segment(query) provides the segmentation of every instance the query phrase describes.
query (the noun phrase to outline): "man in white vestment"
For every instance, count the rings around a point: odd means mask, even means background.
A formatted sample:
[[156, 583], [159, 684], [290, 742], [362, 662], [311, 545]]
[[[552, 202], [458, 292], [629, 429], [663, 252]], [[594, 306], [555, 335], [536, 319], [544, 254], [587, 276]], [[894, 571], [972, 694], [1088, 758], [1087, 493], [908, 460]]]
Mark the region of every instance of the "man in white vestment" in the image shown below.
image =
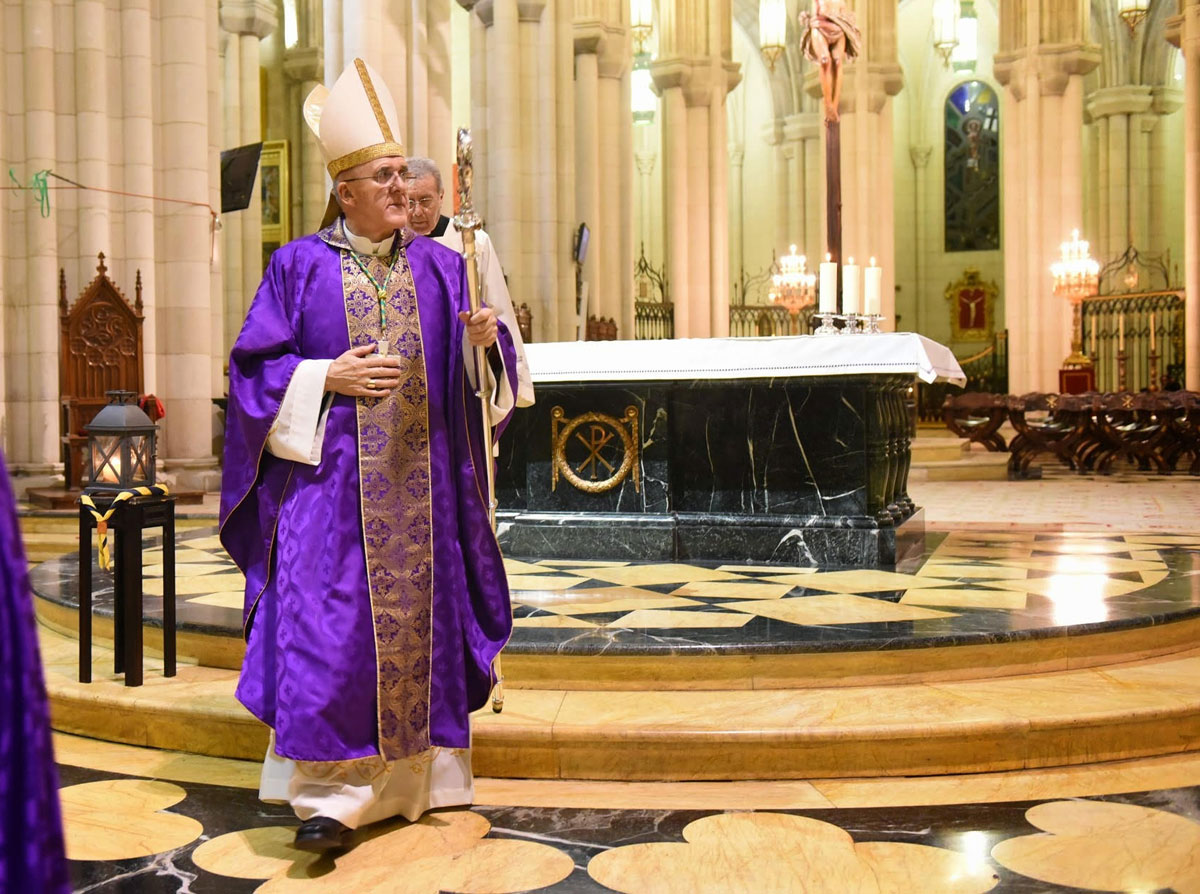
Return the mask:
[[[407, 174], [409, 226], [417, 234], [427, 236], [459, 253], [463, 251], [462, 237], [449, 218], [441, 213], [444, 196], [444, 184], [440, 170], [432, 159], [411, 155], [407, 160]], [[522, 339], [503, 271], [487, 233], [481, 229], [475, 231], [475, 244], [483, 301], [509, 329], [516, 350], [518, 387], [516, 407], [527, 407], [534, 403], [534, 392]]]

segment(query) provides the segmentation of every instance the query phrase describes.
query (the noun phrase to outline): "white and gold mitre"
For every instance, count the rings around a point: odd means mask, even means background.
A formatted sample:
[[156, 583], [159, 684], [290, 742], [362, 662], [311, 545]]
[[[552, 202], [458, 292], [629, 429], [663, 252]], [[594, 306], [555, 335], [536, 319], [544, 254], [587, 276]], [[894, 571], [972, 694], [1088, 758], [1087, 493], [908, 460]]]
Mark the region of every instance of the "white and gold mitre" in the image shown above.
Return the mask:
[[363, 163], [387, 156], [402, 156], [406, 153], [398, 138], [399, 128], [395, 104], [383, 79], [361, 59], [357, 58], [342, 73], [330, 90], [319, 84], [310, 93], [304, 102], [304, 117], [317, 139], [326, 162], [329, 175], [335, 179], [343, 171]]

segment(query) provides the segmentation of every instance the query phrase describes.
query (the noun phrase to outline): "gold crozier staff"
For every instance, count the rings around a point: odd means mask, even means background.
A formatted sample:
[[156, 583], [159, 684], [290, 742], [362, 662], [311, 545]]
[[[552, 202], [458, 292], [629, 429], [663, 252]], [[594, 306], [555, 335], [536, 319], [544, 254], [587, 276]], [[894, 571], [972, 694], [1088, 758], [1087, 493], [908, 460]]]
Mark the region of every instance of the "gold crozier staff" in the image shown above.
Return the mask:
[[[473, 206], [472, 193], [473, 169], [473, 149], [469, 128], [459, 128], [457, 134], [457, 171], [459, 202], [459, 213], [453, 219], [454, 226], [461, 234], [472, 318], [483, 306], [475, 246], [475, 232], [482, 227], [482, 221]], [[492, 400], [492, 390], [486, 374], [488, 367], [485, 347], [474, 346], [477, 390], [482, 416], [482, 430], [486, 472], [486, 494], [489, 520], [494, 534], [496, 527], [495, 472], [493, 450], [493, 433], [489, 408]], [[498, 713], [503, 710], [504, 694], [500, 655], [494, 662], [496, 682], [492, 698], [493, 711]]]

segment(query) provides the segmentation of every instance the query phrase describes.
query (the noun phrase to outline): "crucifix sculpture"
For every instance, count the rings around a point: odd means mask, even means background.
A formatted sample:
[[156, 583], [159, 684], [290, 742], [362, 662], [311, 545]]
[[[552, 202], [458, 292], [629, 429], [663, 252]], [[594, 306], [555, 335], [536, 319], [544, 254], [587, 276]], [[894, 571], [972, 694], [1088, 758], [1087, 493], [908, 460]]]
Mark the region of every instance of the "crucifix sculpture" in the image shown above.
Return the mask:
[[801, 48], [806, 57], [817, 66], [822, 89], [826, 140], [827, 244], [831, 259], [838, 264], [838, 294], [841, 295], [841, 243], [840, 136], [839, 110], [843, 67], [848, 60], [861, 54], [861, 36], [854, 13], [840, 0], [813, 0], [813, 10], [800, 13]]

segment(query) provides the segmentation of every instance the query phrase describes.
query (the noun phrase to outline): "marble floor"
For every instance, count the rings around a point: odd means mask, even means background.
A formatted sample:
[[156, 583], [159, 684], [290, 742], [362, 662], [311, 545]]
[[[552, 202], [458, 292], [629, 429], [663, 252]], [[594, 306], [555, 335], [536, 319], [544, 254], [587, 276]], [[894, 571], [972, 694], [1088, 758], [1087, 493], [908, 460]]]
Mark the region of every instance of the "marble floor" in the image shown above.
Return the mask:
[[231, 894], [255, 892], [678, 892], [682, 894], [745, 892], [964, 894], [971, 892], [1179, 892], [1200, 891], [1200, 756], [1186, 755], [1076, 768], [926, 779], [809, 781], [801, 783], [643, 784], [478, 780], [475, 808], [432, 812], [416, 824], [395, 821], [361, 829], [348, 850], [322, 859], [290, 848], [296, 822], [287, 809], [261, 804], [256, 797], [258, 764], [160, 752], [59, 735], [56, 742], [71, 870], [76, 892]]
[[[1004, 642], [1158, 624], [1200, 615], [1200, 535], [1077, 531], [964, 531], [928, 535], [925, 555], [895, 570], [849, 570], [719, 564], [601, 562], [506, 559], [516, 621], [507, 654], [637, 655], [702, 654], [765, 654], [948, 646]], [[181, 534], [175, 554], [179, 630], [240, 641], [244, 579], [209, 529]], [[74, 553], [39, 564], [30, 575], [39, 599], [73, 611], [77, 606], [78, 565]], [[152, 625], [161, 619], [162, 549], [156, 538], [148, 538], [145, 554], [146, 615]], [[112, 618], [112, 577], [93, 567], [94, 597], [97, 614]]]
[[[475, 808], [434, 812], [415, 824], [393, 822], [361, 830], [346, 852], [322, 859], [291, 849], [295, 817], [256, 799], [259, 764], [55, 734], [73, 884], [77, 892], [355, 892], [754, 892], [935, 894], [1081, 892], [1200, 894], [1200, 751], [1131, 760], [961, 775], [819, 778], [747, 782], [593, 782], [562, 779], [477, 779]], [[1100, 481], [1054, 475], [1041, 482], [986, 482], [948, 482], [922, 482], [920, 495], [936, 533], [919, 561], [893, 571], [515, 560], [507, 562], [518, 617], [512, 650], [529, 655], [737, 653], [841, 653], [990, 643], [1013, 648], [1043, 638], [1093, 632], [1158, 637], [1167, 621], [1189, 631], [1200, 606], [1200, 481], [1123, 476]], [[178, 554], [182, 621], [194, 631], [222, 637], [235, 630], [242, 583], [208, 529], [183, 532]], [[71, 605], [70, 535], [25, 530], [49, 561], [33, 569], [41, 604]], [[1094, 676], [1133, 695], [1133, 678], [1156, 669], [1119, 648], [1121, 667], [1098, 667]], [[1009, 677], [1006, 712], [1050, 678]], [[1153, 687], [1169, 700], [1194, 694], [1196, 682], [1166, 675]], [[579, 698], [625, 704], [670, 695], [608, 692], [601, 686]], [[734, 690], [721, 696], [731, 709], [754, 700]], [[149, 545], [149, 591], [156, 589], [154, 544]], [[512, 711], [537, 692], [512, 691]], [[845, 711], [835, 690], [825, 691], [833, 713]], [[754, 695], [804, 700], [803, 690]], [[983, 680], [957, 687], [973, 691], [996, 681]], [[1126, 705], [1120, 698], [1105, 698], [1105, 709]], [[199, 667], [208, 676], [233, 673]]]

